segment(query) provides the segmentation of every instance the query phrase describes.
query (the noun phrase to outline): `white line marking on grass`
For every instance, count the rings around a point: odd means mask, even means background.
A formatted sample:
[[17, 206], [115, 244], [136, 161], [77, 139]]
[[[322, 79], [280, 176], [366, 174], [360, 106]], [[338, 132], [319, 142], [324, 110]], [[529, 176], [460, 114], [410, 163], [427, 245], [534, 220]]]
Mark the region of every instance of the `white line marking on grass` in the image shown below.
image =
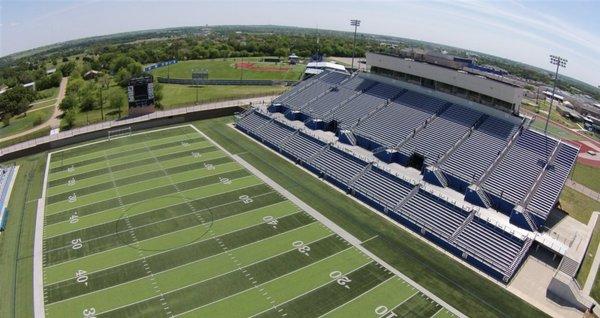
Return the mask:
[[[194, 212], [191, 212], [169, 218], [165, 218], [158, 221], [153, 222], [131, 228], [134, 230], [142, 229], [146, 227], [188, 216]], [[282, 203], [286, 201], [282, 201], [274, 203], [268, 205], [225, 217], [212, 220], [219, 221], [227, 219], [234, 217], [238, 215], [243, 215], [250, 212], [269, 207], [274, 205]], [[109, 234], [92, 238], [85, 241], [87, 243], [128, 232], [131, 231], [128, 229], [116, 232], [112, 232]], [[202, 212], [216, 208], [239, 202], [239, 200], [232, 201], [221, 204], [207, 208], [199, 210], [199, 212]], [[50, 250], [47, 250], [43, 253], [47, 253], [68, 248], [72, 248], [70, 243], [64, 246], [55, 248]], [[253, 198], [256, 198], [273, 193], [275, 191], [271, 191], [266, 193], [254, 196]], [[163, 209], [164, 208], [153, 210], [139, 214], [133, 215], [134, 216], [139, 216], [151, 212]], [[112, 249], [127, 245], [126, 243], [122, 243], [125, 245], [121, 245], [111, 248]], [[195, 227], [195, 226], [182, 229], [176, 231], [178, 231], [187, 229]], [[159, 236], [156, 236], [145, 239], [146, 240], [151, 239]], [[43, 241], [47, 243], [48, 238]], [[173, 231], [171, 232], [165, 234], [177, 232]], [[95, 254], [96, 253], [91, 254], [85, 256], [87, 256]]]
[[[105, 253], [118, 249], [126, 247], [128, 245], [120, 245], [122, 246], [115, 247], [110, 249], [87, 255], [78, 258], [66, 260], [66, 261], [48, 266], [45, 268], [50, 268], [54, 267], [68, 263], [82, 260], [88, 257]], [[146, 241], [162, 237], [183, 231], [193, 229], [197, 227], [205, 226], [208, 224], [198, 224], [197, 226], [181, 229], [149, 238], [144, 240], [139, 241], [138, 243], [142, 243]], [[294, 212], [289, 212], [291, 213], [284, 216], [295, 215], [293, 214], [301, 213], [301, 209]], [[217, 222], [235, 217], [236, 215], [235, 215], [217, 220]], [[261, 219], [261, 222], [249, 226], [244, 228], [243, 229], [255, 226], [263, 223]], [[185, 244], [178, 247], [182, 247], [193, 244], [198, 242], [194, 242]], [[240, 215], [250, 212], [249, 211], [237, 215]], [[229, 233], [235, 232], [238, 230], [234, 230]], [[127, 221], [129, 218], [123, 218]]]
[[[219, 195], [228, 193], [253, 187], [259, 185], [257, 184], [251, 185], [235, 189], [230, 191], [213, 194], [208, 196], [196, 198], [199, 199], [203, 199], [213, 197]], [[77, 231], [83, 229], [91, 228], [92, 227], [114, 221], [115, 220], [110, 220], [110, 221], [103, 223], [96, 224], [91, 226], [71, 231], [55, 235], [54, 236], [45, 238], [45, 239], [54, 237]], [[167, 196], [173, 195], [171, 194], [155, 197], [133, 203], [131, 204], [138, 204], [145, 203], [151, 200]], [[105, 212], [110, 210], [105, 210], [107, 211], [102, 211], [82, 216], [79, 217], [80, 220], [89, 217], [96, 215], [100, 215]], [[217, 185], [214, 183], [205, 186], [189, 190], [187, 191], [196, 191], [202, 188]], [[165, 206], [163, 207], [166, 208], [181, 204], [184, 202], [180, 202], [178, 203]], [[69, 222], [69, 220], [59, 222], [48, 225], [47, 226]], [[135, 215], [140, 215], [144, 213], [142, 213]]]
[[[218, 302], [234, 297], [238, 295], [249, 291], [253, 289], [257, 289], [262, 288], [267, 284], [288, 276], [293, 274], [299, 271], [316, 265], [324, 261], [334, 257], [352, 248], [350, 247], [339, 251], [326, 257], [290, 272], [283, 275], [264, 282], [259, 285], [236, 293], [220, 299], [216, 300], [212, 302], [189, 310], [175, 315], [175, 317], [206, 307]], [[264, 261], [269, 259], [264, 259], [254, 263], [246, 265], [245, 267], [249, 267], [257, 263]], [[297, 249], [287, 250], [286, 252], [292, 251]], [[218, 277], [223, 275], [219, 275], [214, 278]], [[231, 272], [238, 271], [235, 270]]]
[[[372, 259], [384, 266], [391, 272], [400, 277], [414, 286], [421, 292], [445, 307], [457, 316], [462, 318], [466, 318], [465, 315], [435, 295], [407, 276], [361, 245], [360, 240], [335, 223], [330, 220], [308, 205], [294, 195], [278, 184], [240, 157], [236, 155], [232, 155], [225, 149], [221, 146], [217, 144], [218, 147], [228, 154], [230, 154], [234, 160], [238, 161], [241, 165], [245, 167], [266, 183], [286, 197], [305, 211], [310, 214], [322, 223], [354, 246]], [[191, 126], [208, 140], [214, 143], [214, 141], [199, 130], [195, 126]], [[261, 146], [284, 158], [282, 155], [257, 142]], [[324, 183], [330, 185], [333, 189], [340, 190], [330, 183]], [[244, 134], [240, 134], [252, 140], [252, 138]], [[309, 173], [313, 176], [315, 174]]]
[[[48, 197], [51, 197], [69, 194], [69, 192], [78, 191], [84, 190], [88, 188], [94, 187], [100, 184], [111, 183], [110, 181], [106, 181], [108, 182], [96, 183], [84, 187], [76, 188], [68, 188], [62, 192], [58, 192]], [[115, 181], [119, 181], [132, 178], [138, 177], [149, 172], [152, 165], [148, 165], [148, 169], [138, 173], [117, 179], [115, 177]], [[125, 187], [134, 185], [138, 184], [142, 182], [147, 182], [154, 179], [165, 178], [164, 177], [158, 177], [148, 178], [143, 180], [125, 184], [118, 186], [121, 187]], [[169, 169], [177, 168], [193, 164], [205, 162], [215, 159], [208, 159], [203, 161], [190, 162], [171, 167]], [[232, 161], [233, 162], [225, 162], [217, 165], [216, 167], [227, 164], [236, 163]], [[83, 179], [78, 179], [78, 183], [83, 180], [92, 179], [99, 176], [94, 176], [89, 178]], [[132, 167], [132, 168], [121, 170], [118, 172], [126, 171], [130, 169], [135, 169], [139, 167]], [[190, 171], [189, 170], [176, 173], [178, 174], [182, 174]], [[216, 159], [221, 158], [225, 158], [223, 157], [217, 157]], [[109, 189], [103, 189], [102, 192]], [[200, 169], [199, 167], [195, 169]], [[234, 171], [239, 169], [234, 169]]]
[[[201, 213], [197, 212], [196, 208], [193, 206], [188, 198], [182, 195], [180, 190], [177, 184], [173, 180], [171, 176], [169, 175], [153, 152], [149, 147], [146, 147], [147, 151], [149, 151], [159, 167], [163, 171], [164, 175], [170, 179], [171, 185], [174, 187], [178, 194], [180, 194], [188, 206], [191, 211], [196, 215], [201, 224], [205, 224], [206, 223]], [[227, 251], [228, 249], [220, 237], [216, 235], [216, 234], [211, 226], [207, 226], [207, 230], [214, 239], [222, 247], [223, 251]], [[239, 269], [243, 268], [242, 264], [239, 261], [234, 255], [229, 252], [228, 254], [231, 260], [235, 265]], [[256, 280], [251, 275], [248, 278], [253, 285], [257, 284]]]
[[[207, 278], [203, 280], [194, 282], [175, 289], [171, 290], [166, 294], [168, 294], [196, 285], [201, 284], [214, 279], [233, 273], [241, 269], [233, 269], [233, 270]], [[259, 287], [271, 281], [287, 276], [300, 270], [304, 268], [307, 268], [313, 265], [335, 256], [343, 252], [348, 250], [348, 248], [340, 251], [326, 257], [313, 263], [307, 265], [303, 267], [281, 276], [262, 283]], [[245, 268], [252, 266], [257, 264], [274, 258], [289, 252], [296, 250], [295, 249], [290, 249], [269, 257], [262, 259], [256, 261], [245, 265]], [[247, 291], [252, 290], [250, 288], [232, 295], [216, 300], [208, 304], [189, 310], [192, 311], [226, 299]], [[156, 297], [149, 297], [126, 305], [114, 308], [106, 312], [109, 312], [140, 303], [144, 302], [151, 299]], [[325, 237], [317, 239], [313, 241], [313, 243], [326, 238], [330, 236]], [[77, 296], [72, 298], [82, 297], [81, 296]], [[179, 313], [178, 315], [185, 314], [183, 313]]]
[[[123, 217], [125, 222], [130, 231], [133, 240], [132, 244], [137, 245], [137, 251], [145, 268], [150, 268], [145, 256], [141, 249], [139, 242], [136, 237], [133, 227], [132, 227], [128, 216]], [[127, 212], [124, 206], [111, 168], [105, 151], [105, 156], [108, 169], [111, 178], [113, 182], [114, 190], [120, 205], [124, 213]], [[156, 292], [159, 294], [159, 298], [162, 302], [166, 301], [160, 289], [157, 285], [154, 275], [150, 269], [146, 269], [146, 272], [155, 288]], [[165, 313], [169, 311], [170, 307], [166, 305], [162, 307]]]
[[366, 294], [369, 293], [378, 287], [392, 279], [396, 278], [400, 279], [398, 277], [394, 276], [392, 276], [364, 292], [348, 301], [340, 305], [321, 315], [318, 318], [323, 317], [347, 305], [353, 302], [361, 297]]
[[[147, 191], [157, 189], [163, 187], [169, 186], [169, 184], [161, 184], [154, 187], [138, 189], [139, 191], [132, 192], [125, 195], [127, 196], [137, 194]], [[92, 202], [87, 204], [79, 205], [66, 209], [68, 210], [77, 209], [81, 208], [101, 202], [112, 200], [114, 198], [110, 198], [105, 200]], [[101, 192], [106, 192], [111, 189], [106, 189], [98, 192], [77, 196], [77, 200], [81, 200], [81, 199], [94, 196]], [[199, 178], [182, 181], [179, 183], [184, 183], [189, 182], [220, 175], [219, 173], [214, 175], [207, 175], [199, 177]], [[118, 188], [129, 187], [138, 183], [142, 183], [150, 180], [145, 180], [131, 184], [125, 185], [120, 187], [116, 186]], [[224, 172], [220, 174], [234, 172], [244, 170], [242, 166], [238, 169], [235, 169]], [[47, 207], [52, 207], [58, 204], [64, 204], [64, 201], [59, 201], [54, 203], [47, 205]], [[58, 214], [64, 211], [58, 211], [48, 215]], [[233, 179], [234, 180], [245, 178], [244, 177]], [[250, 176], [245, 177], [252, 177], [252, 175], [248, 175]]]
[[[324, 284], [320, 285], [292, 298], [278, 304], [277, 305], [274, 309], [281, 308], [280, 306], [284, 305], [301, 297], [308, 294], [329, 284], [333, 282], [332, 281], [328, 281]], [[345, 274], [346, 276], [372, 263], [374, 261], [372, 261], [368, 263], [358, 267], [351, 271]], [[274, 308], [270, 308], [258, 313], [251, 316], [249, 317], [256, 317], [260, 315], [273, 309]], [[357, 249], [354, 247], [350, 247], [355, 249]]]

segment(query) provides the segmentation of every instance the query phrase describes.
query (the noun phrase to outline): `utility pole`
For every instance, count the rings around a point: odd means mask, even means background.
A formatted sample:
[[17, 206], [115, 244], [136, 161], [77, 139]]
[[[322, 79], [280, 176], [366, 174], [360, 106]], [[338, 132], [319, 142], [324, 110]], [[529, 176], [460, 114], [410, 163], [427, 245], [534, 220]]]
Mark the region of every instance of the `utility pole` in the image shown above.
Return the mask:
[[[550, 64], [556, 65], [556, 69], [555, 74], [551, 98], [546, 121], [545, 126], [544, 133], [547, 137], [547, 130], [550, 117], [554, 100], [556, 87], [558, 82], [558, 73], [560, 67], [566, 67], [567, 60], [559, 56], [550, 55]], [[546, 139], [545, 146], [546, 156], [548, 156], [547, 138]]]
[[352, 19], [350, 22], [351, 26], [354, 26], [354, 33], [353, 46], [352, 59], [351, 66], [351, 70], [354, 70], [354, 63], [356, 44], [356, 40], [357, 30], [358, 26], [360, 26], [361, 21], [357, 19]]

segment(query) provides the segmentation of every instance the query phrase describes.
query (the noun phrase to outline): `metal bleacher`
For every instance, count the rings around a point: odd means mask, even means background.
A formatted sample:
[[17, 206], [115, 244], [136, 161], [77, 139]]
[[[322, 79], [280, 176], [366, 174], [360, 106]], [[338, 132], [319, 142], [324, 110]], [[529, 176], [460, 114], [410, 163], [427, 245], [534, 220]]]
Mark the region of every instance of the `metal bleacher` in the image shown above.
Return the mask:
[[[240, 129], [296, 162], [345, 191], [349, 192], [360, 200], [368, 204], [426, 237], [436, 244], [459, 256], [464, 257], [468, 262], [501, 280], [508, 281], [517, 270], [529, 247], [530, 242], [515, 236], [475, 216], [475, 211], [463, 209], [393, 174], [354, 156], [354, 155], [290, 127], [285, 129], [284, 124], [254, 111], [258, 114], [248, 114], [237, 121], [236, 126]], [[476, 240], [467, 240], [473, 233], [480, 235]]]

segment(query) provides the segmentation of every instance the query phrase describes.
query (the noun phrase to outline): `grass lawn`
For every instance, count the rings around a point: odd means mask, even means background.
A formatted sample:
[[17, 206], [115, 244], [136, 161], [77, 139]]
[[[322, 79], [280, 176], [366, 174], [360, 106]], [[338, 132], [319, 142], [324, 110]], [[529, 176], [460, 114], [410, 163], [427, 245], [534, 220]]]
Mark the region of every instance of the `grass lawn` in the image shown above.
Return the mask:
[[306, 172], [226, 125], [231, 122], [233, 118], [222, 118], [197, 122], [197, 126], [213, 139], [232, 153], [237, 154], [292, 193], [361, 240], [371, 240], [364, 246], [408, 276], [465, 314], [472, 317], [542, 317], [544, 314], [515, 296], [450, 258], [429, 245], [417, 239], [411, 234], [376, 216], [374, 212], [358, 203]]
[[[198, 103], [206, 103], [210, 102], [245, 98], [268, 95], [274, 95], [282, 93], [287, 88], [280, 86], [259, 86], [207, 85], [198, 87]], [[183, 106], [196, 104], [196, 88], [192, 86], [169, 84], [163, 84], [163, 102], [165, 109], [174, 108], [178, 106]]]
[[600, 202], [596, 201], [581, 193], [565, 185], [559, 199], [561, 209], [566, 212], [572, 217], [581, 222], [587, 224], [591, 216], [591, 213], [595, 211], [600, 211]]
[[591, 291], [590, 294], [596, 301], [600, 301], [600, 275], [597, 275], [595, 278], [593, 286]]
[[[600, 242], [600, 222], [597, 222], [595, 226], [594, 231], [585, 256], [581, 266], [577, 274], [576, 278], [580, 285], [580, 286], [584, 286], [586, 280], [588, 276], [594, 258], [596, 254], [597, 248]], [[595, 284], [594, 285], [595, 289], [600, 287]], [[599, 279], [596, 277], [596, 281]], [[595, 299], [600, 299], [599, 297]], [[597, 295], [600, 296], [600, 294]]]
[[30, 106], [29, 111], [36, 110], [42, 108], [53, 106], [56, 102], [56, 98], [52, 98], [52, 99], [45, 100], [37, 102], [38, 103], [32, 104]]
[[[567, 140], [583, 140], [584, 138], [570, 131], [566, 130], [561, 127], [551, 123], [548, 124], [548, 133], [552, 136], [562, 139]], [[531, 127], [538, 131], [543, 133], [545, 126], [545, 120], [537, 116], [536, 120], [531, 123]]]
[[[229, 58], [227, 59], [215, 59], [197, 60], [181, 61], [176, 64], [166, 67], [159, 68], [152, 71], [153, 75], [158, 77], [185, 78], [191, 78], [193, 70], [200, 70], [204, 69], [208, 70], [208, 75], [209, 79], [240, 79], [242, 75], [242, 71], [235, 68], [235, 63], [242, 62], [242, 58]], [[259, 69], [255, 70], [248, 69], [244, 69], [242, 79], [256, 79], [279, 80], [299, 80], [304, 70], [305, 65], [298, 65], [292, 66], [285, 63], [276, 64], [272, 63], [259, 62], [261, 58], [255, 57], [250, 58], [243, 58], [243, 63], [254, 63]], [[268, 67], [269, 69], [260, 70], [260, 67]]]
[[59, 88], [57, 87], [52, 87], [54, 88], [50, 88], [43, 90], [41, 90], [37, 92], [39, 97], [37, 101], [39, 101], [47, 99], [54, 99], [58, 97]]
[[581, 184], [595, 191], [600, 193], [600, 169], [593, 167], [577, 163], [574, 168], [572, 175], [572, 179], [576, 182]]
[[24, 114], [11, 118], [9, 126], [4, 126], [4, 124], [0, 122], [0, 138], [5, 137], [16, 134], [23, 131], [30, 129], [34, 127], [34, 122], [41, 119], [40, 124], [45, 122], [51, 118], [53, 112], [53, 108], [48, 108], [42, 109], [35, 111], [28, 111], [26, 115]]
[[19, 143], [28, 141], [37, 138], [49, 135], [51, 129], [48, 127], [41, 129], [29, 134], [8, 140], [6, 141], [0, 142], [0, 148], [8, 147]]
[[41, 194], [46, 157], [45, 152], [13, 161], [20, 167], [8, 206], [10, 213], [6, 230], [0, 236], [0, 269], [0, 285], [3, 291], [0, 295], [0, 317], [33, 317], [32, 290], [32, 262], [35, 216], [36, 216], [37, 200]]

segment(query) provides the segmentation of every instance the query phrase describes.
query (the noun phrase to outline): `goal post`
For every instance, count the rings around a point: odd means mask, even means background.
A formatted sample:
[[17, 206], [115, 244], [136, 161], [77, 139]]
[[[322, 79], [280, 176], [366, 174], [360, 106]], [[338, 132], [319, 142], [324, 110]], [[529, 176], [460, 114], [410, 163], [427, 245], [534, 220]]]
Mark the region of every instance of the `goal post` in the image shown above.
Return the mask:
[[132, 133], [131, 127], [129, 126], [121, 128], [112, 130], [108, 130], [107, 134], [108, 140], [111, 140], [119, 137], [130, 136]]

